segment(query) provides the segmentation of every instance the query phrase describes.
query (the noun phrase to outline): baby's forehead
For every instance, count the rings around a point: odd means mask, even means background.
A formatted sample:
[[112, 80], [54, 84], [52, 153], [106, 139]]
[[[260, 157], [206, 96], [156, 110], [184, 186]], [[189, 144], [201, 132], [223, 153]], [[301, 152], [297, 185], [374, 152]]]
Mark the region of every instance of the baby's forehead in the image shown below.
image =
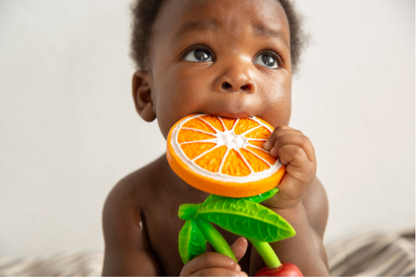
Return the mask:
[[273, 31], [282, 33], [286, 38], [289, 43], [289, 24], [285, 12], [278, 0], [166, 0], [162, 6], [156, 21], [153, 27], [154, 34], [160, 33], [166, 36], [179, 36], [189, 31], [208, 30], [218, 32], [221, 28], [224, 30], [228, 29], [229, 35], [237, 35], [238, 31], [251, 26], [255, 31], [259, 31], [266, 35], [273, 35]]

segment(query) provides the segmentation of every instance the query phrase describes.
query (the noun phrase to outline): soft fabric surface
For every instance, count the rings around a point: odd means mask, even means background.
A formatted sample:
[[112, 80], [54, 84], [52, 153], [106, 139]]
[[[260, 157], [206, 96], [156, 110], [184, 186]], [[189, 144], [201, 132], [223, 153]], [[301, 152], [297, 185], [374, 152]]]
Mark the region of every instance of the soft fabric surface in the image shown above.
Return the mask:
[[[355, 236], [326, 246], [329, 262], [331, 275], [338, 276], [415, 276], [415, 230], [411, 229], [385, 234], [373, 232]], [[103, 256], [103, 252], [85, 252], [69, 253], [59, 253], [52, 256], [32, 258], [0, 258], [0, 275], [13, 276], [97, 276], [101, 275]]]
[[329, 261], [331, 275], [338, 276], [415, 276], [415, 228], [409, 230], [405, 230], [384, 234], [373, 232], [364, 234], [335, 243], [330, 244], [326, 247]]
[[65, 252], [46, 257], [28, 258], [17, 259], [15, 258], [0, 258], [0, 275], [15, 276], [93, 276], [97, 276], [101, 275], [103, 259], [103, 252], [83, 252], [71, 253]]

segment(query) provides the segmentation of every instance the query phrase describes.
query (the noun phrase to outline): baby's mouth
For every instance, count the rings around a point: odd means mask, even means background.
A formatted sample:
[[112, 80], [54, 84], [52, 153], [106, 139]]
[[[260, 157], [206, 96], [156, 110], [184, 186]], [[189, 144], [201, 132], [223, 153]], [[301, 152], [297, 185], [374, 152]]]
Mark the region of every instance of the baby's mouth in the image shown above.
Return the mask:
[[254, 116], [247, 112], [239, 112], [223, 111], [219, 111], [221, 112], [216, 112], [210, 113], [210, 115], [223, 117], [230, 118], [245, 118], [249, 117]]

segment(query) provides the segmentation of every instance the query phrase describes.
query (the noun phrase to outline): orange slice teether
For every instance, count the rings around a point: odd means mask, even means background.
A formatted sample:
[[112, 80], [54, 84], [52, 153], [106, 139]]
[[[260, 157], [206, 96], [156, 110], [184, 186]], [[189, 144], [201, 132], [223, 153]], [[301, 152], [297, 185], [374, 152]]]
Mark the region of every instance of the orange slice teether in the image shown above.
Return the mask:
[[174, 172], [190, 185], [200, 190], [213, 194], [230, 197], [247, 197], [257, 195], [270, 190], [278, 184], [285, 172], [285, 167], [275, 158], [269, 155], [268, 151], [264, 150], [262, 146], [274, 130], [268, 123], [257, 117], [234, 119], [202, 114], [188, 116], [180, 120], [171, 128], [167, 140], [167, 159]]

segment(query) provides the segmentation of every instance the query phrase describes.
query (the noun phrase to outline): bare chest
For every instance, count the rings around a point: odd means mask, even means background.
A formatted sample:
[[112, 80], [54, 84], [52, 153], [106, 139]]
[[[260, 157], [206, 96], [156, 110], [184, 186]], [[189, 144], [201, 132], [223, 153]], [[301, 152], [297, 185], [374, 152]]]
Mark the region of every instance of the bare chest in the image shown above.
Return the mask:
[[[145, 211], [146, 221], [146, 228], [148, 233], [148, 237], [155, 256], [162, 270], [162, 275], [178, 276], [184, 265], [180, 257], [178, 247], [178, 237], [181, 229], [185, 222], [177, 217], [177, 213], [181, 203], [176, 203], [173, 201], [160, 207]], [[249, 266], [251, 245], [245, 255], [239, 263], [244, 271], [248, 272]], [[228, 242], [231, 246], [238, 237], [219, 228], [217, 228]], [[208, 243], [207, 245], [207, 251], [215, 251]]]

